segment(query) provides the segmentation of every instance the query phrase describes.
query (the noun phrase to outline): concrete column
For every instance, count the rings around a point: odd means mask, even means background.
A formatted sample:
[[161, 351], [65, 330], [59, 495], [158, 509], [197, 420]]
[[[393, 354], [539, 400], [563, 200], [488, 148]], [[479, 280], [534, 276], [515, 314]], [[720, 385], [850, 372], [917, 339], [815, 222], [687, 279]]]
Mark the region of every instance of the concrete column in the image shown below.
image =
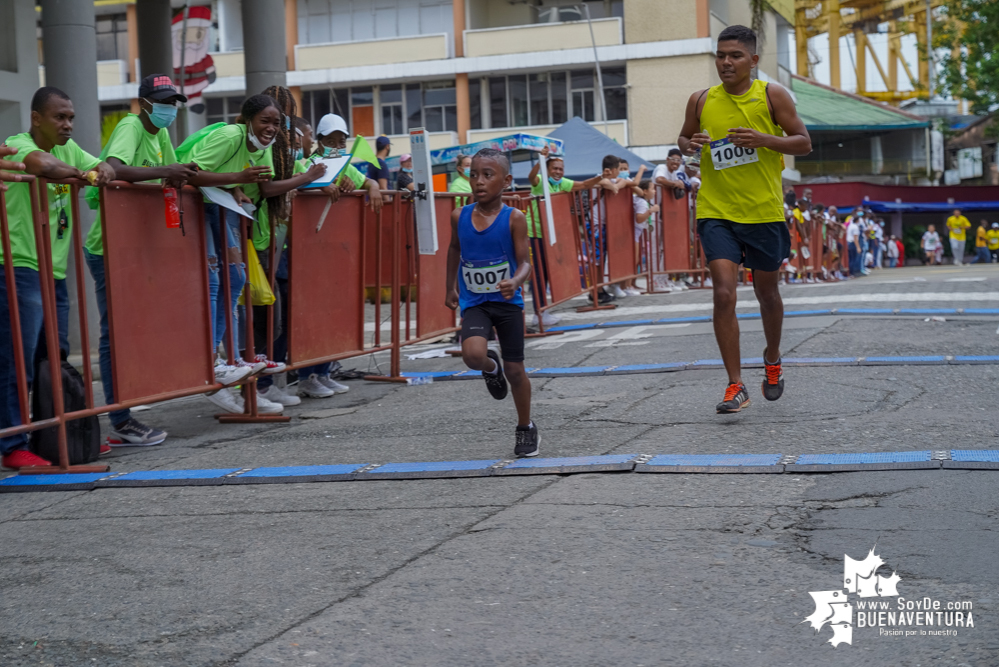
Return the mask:
[[[76, 115], [74, 126], [73, 139], [87, 152], [97, 156], [101, 152], [100, 129], [100, 115], [96, 63], [95, 9], [92, 0], [41, 0], [42, 17], [43, 51], [46, 69], [46, 84], [61, 89], [72, 99]], [[67, 280], [71, 309], [70, 323], [70, 346], [77, 354], [80, 349], [80, 335], [74, 257], [70, 252]], [[96, 350], [99, 333], [99, 322], [96, 301], [92, 290], [88, 290], [88, 330], [92, 348]], [[79, 221], [84, 237], [95, 217], [88, 207], [81, 202], [80, 210], [82, 219]]]
[[171, 28], [172, 14], [170, 0], [143, 0], [136, 4], [136, 18], [138, 38], [138, 49], [140, 64], [137, 76], [139, 80], [148, 74], [157, 73], [173, 75], [173, 62]]
[[285, 3], [272, 0], [243, 0], [241, 6], [246, 88], [246, 95], [258, 94], [269, 86], [286, 86], [286, 54]]
[[[456, 78], [456, 108], [458, 140], [459, 144], [467, 143], [468, 132], [470, 128], [470, 115], [469, 82], [468, 73], [457, 73]], [[465, 0], [453, 0], [454, 56], [458, 58], [464, 58], [464, 32], [466, 24], [465, 9]]]
[[837, 89], [841, 87], [839, 42], [840, 38], [840, 9], [838, 0], [830, 0], [828, 3], [828, 17], [829, 25], [828, 30], [830, 74], [830, 82], [831, 86]]

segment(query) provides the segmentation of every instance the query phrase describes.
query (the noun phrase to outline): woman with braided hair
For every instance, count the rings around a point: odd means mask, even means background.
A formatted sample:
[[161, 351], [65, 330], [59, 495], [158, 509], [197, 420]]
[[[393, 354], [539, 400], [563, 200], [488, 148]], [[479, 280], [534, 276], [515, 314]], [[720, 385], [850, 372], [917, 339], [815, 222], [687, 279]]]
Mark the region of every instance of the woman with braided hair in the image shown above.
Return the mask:
[[[243, 184], [229, 190], [238, 203], [256, 204], [259, 212], [262, 199], [277, 197], [311, 182], [325, 174], [325, 165], [312, 165], [305, 174], [274, 177], [273, 145], [283, 125], [281, 112], [276, 101], [268, 95], [254, 95], [245, 100], [236, 124], [221, 127], [200, 138], [190, 149], [187, 159], [195, 164], [199, 170], [221, 174], [242, 172], [243, 177], [234, 180]], [[231, 300], [234, 306], [247, 278], [238, 242], [240, 225], [239, 214], [205, 200], [205, 214], [209, 260], [209, 284], [213, 322], [213, 351], [217, 349], [226, 332], [225, 299], [219, 289], [218, 252], [226, 251], [230, 265]], [[213, 403], [230, 412], [242, 412], [242, 405], [227, 389], [209, 397]], [[250, 373], [279, 372], [284, 368], [267, 360], [255, 359], [253, 363], [237, 360], [238, 367], [250, 367]], [[258, 406], [263, 414], [280, 413], [283, 406], [260, 400]], [[216, 366], [216, 377], [229, 371], [220, 359]]]

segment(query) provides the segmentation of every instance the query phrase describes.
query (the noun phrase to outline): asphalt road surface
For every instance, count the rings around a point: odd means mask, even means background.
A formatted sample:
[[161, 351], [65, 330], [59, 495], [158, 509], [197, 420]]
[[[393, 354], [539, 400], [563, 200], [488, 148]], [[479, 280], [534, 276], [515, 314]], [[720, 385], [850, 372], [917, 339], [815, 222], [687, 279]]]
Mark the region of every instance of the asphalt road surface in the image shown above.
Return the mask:
[[[997, 533], [999, 471], [927, 470], [774, 475], [598, 473], [462, 479], [119, 489], [0, 495], [0, 665], [233, 665], [646, 666], [999, 665], [999, 543]], [[786, 367], [786, 395], [773, 404], [759, 396], [760, 369], [745, 372], [754, 403], [738, 416], [714, 414], [727, 382], [721, 369], [620, 376], [534, 379], [535, 419], [543, 434], [542, 457], [615, 453], [830, 453], [999, 448], [999, 366]], [[302, 402], [289, 425], [217, 425], [203, 397], [161, 404], [136, 416], [171, 433], [163, 446], [114, 450], [113, 470], [133, 470], [505, 458], [513, 454], [513, 402], [495, 402], [476, 379], [407, 387], [353, 381], [348, 395]], [[824, 315], [787, 320], [783, 350], [785, 357], [997, 354], [997, 316], [959, 316], [937, 323], [920, 317]], [[999, 265], [887, 270], [845, 284], [784, 287], [787, 309], [863, 307], [996, 307], [999, 302]], [[686, 361], [718, 357], [709, 323], [674, 326], [624, 327], [531, 340], [527, 353], [530, 366], [581, 366]], [[817, 610], [809, 592], [843, 591], [845, 556], [861, 562], [872, 551], [881, 558], [882, 595], [866, 598], [850, 592], [852, 642], [831, 646], [832, 624], [815, 631], [806, 619]], [[563, 324], [710, 314], [709, 291], [628, 298], [618, 310], [585, 315], [563, 307]], [[743, 357], [757, 357], [765, 346], [758, 320], [743, 321]], [[405, 370], [458, 370], [461, 359], [406, 360]], [[898, 625], [898, 606], [928, 600], [934, 626], [919, 625], [914, 605]], [[861, 627], [861, 604], [886, 603], [883, 613], [882, 627]], [[932, 604], [960, 606], [964, 624], [936, 615]], [[752, 290], [742, 290], [740, 313], [756, 309]], [[381, 356], [346, 364], [364, 370], [387, 361]], [[895, 571], [897, 597], [885, 588]]]

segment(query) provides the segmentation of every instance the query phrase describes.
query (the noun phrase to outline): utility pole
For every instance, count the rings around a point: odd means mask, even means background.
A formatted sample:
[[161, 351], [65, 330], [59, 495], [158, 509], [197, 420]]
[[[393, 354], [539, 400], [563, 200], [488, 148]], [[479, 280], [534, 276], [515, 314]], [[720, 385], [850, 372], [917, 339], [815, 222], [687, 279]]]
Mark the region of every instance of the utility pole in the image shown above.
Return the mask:
[[596, 70], [597, 79], [601, 112], [604, 124], [604, 129], [605, 133], [609, 138], [609, 129], [604, 91], [603, 82], [596, 42], [589, 10], [588, 5], [583, 2], [583, 6], [588, 24], [594, 55], [594, 62]]

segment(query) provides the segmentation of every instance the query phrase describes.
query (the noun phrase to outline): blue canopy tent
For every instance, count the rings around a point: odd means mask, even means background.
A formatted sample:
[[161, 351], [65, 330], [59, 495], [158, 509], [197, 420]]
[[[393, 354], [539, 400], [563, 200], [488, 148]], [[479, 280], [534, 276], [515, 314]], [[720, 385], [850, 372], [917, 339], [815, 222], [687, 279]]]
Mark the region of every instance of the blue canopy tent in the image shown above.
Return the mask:
[[[574, 180], [584, 180], [602, 172], [602, 159], [608, 154], [617, 156], [628, 161], [631, 172], [635, 173], [640, 165], [645, 164], [649, 177], [655, 165], [641, 158], [602, 133], [580, 118], [574, 117], [550, 133], [547, 137], [562, 140], [565, 166], [565, 177]], [[520, 162], [513, 165], [513, 174], [517, 184], [525, 184], [534, 162]]]
[[988, 212], [999, 211], [999, 201], [975, 201], [963, 202], [905, 203], [874, 201], [866, 201], [865, 204], [875, 213], [949, 213], [955, 209], [959, 209], [963, 212], [980, 211]]

